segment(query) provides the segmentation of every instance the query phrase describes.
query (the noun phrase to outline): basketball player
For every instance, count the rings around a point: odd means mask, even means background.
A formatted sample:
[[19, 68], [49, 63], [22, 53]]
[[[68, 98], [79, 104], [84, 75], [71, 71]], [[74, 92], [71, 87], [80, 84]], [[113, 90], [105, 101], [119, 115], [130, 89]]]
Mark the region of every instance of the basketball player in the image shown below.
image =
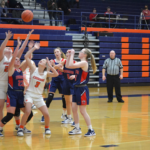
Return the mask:
[[[62, 94], [63, 84], [64, 81], [63, 72], [62, 72], [58, 70], [57, 70], [59, 74], [59, 76], [55, 77], [53, 77], [51, 83], [48, 85], [50, 85], [48, 97], [46, 101], [46, 105], [49, 109], [49, 107], [53, 99], [54, 95], [54, 94], [56, 91], [57, 88], [59, 92], [59, 94]], [[59, 47], [58, 46], [55, 50], [54, 48], [54, 54], [56, 58], [56, 59], [50, 61], [53, 67], [56, 65], [57, 65], [62, 62], [65, 58], [65, 55]], [[64, 95], [62, 95], [63, 109], [63, 113], [61, 117], [62, 119], [66, 119], [66, 104], [65, 100]], [[42, 122], [44, 122], [44, 116], [42, 116], [41, 121]]]
[[[18, 44], [15, 51], [10, 63], [8, 67], [8, 83], [7, 100], [7, 115], [1, 120], [0, 125], [0, 136], [3, 136], [2, 132], [3, 130], [3, 126], [11, 120], [16, 114], [16, 109], [17, 111], [19, 107], [23, 112], [25, 111], [24, 104], [24, 95], [23, 90], [24, 92], [23, 77], [23, 71], [26, 69], [27, 65], [25, 64], [20, 67], [20, 60], [17, 56], [18, 50], [21, 44], [21, 42], [18, 37]], [[25, 128], [23, 128], [24, 133], [31, 133], [31, 131], [30, 131]], [[31, 112], [29, 117], [27, 121], [27, 122], [32, 118], [33, 114], [32, 112]]]
[[[71, 117], [72, 103], [72, 96], [74, 93], [74, 86], [73, 86], [75, 75], [74, 76], [75, 72], [75, 69], [68, 69], [66, 66], [67, 61], [65, 60], [63, 61], [59, 64], [63, 66], [62, 72], [63, 71], [64, 80], [63, 85], [63, 89], [62, 94], [63, 92], [66, 101], [67, 113], [67, 117], [63, 122], [62, 120], [62, 124], [72, 124], [73, 127], [73, 121]], [[60, 69], [60, 66], [58, 65], [54, 68], [56, 69]], [[66, 57], [68, 57], [68, 52], [67, 50]], [[74, 61], [73, 61], [74, 63], [76, 62]]]
[[[25, 94], [27, 89], [29, 85], [30, 74], [30, 70], [28, 66], [24, 72], [23, 71], [24, 79], [24, 86], [25, 86], [24, 90], [24, 94]], [[32, 49], [34, 45], [34, 41], [30, 41], [28, 45], [28, 50]], [[36, 66], [33, 60], [32, 61], [33, 55], [32, 53], [31, 56], [29, 58], [31, 59], [31, 63]], [[33, 103], [32, 105], [32, 109], [36, 109], [36, 107]], [[26, 60], [24, 60], [21, 65], [27, 62], [26, 61]]]
[[[7, 43], [12, 36], [13, 35], [10, 30], [6, 33], [6, 37], [5, 39], [1, 45], [0, 50], [0, 121], [3, 117], [3, 112], [4, 104], [6, 97], [6, 95], [8, 87], [8, 67], [10, 62], [12, 58], [12, 49], [10, 47], [6, 47]], [[17, 54], [18, 58], [20, 58], [26, 46], [30, 36], [34, 30], [30, 31], [27, 37], [21, 47]], [[20, 117], [19, 119], [20, 114], [20, 110], [18, 110], [18, 115], [15, 117], [16, 121], [16, 128], [17, 130], [19, 123], [20, 125]]]
[[87, 84], [89, 80], [89, 69], [88, 58], [90, 58], [93, 71], [93, 75], [96, 71], [96, 66], [94, 57], [89, 49], [85, 48], [79, 52], [79, 57], [81, 61], [76, 63], [73, 63], [73, 60], [75, 51], [73, 50], [69, 50], [69, 56], [66, 60], [70, 63], [67, 63], [66, 67], [74, 69], [76, 69], [75, 74], [76, 77], [75, 78], [74, 87], [75, 85], [73, 99], [72, 108], [75, 124], [75, 128], [71, 131], [69, 133], [70, 135], [81, 134], [81, 129], [79, 125], [79, 121], [78, 108], [79, 107], [81, 113], [88, 127], [88, 132], [83, 136], [92, 136], [96, 135], [92, 127], [90, 118], [86, 110], [86, 105], [90, 104], [89, 103], [89, 90], [87, 86]]
[[[23, 136], [23, 129], [27, 120], [28, 117], [31, 112], [31, 107], [33, 102], [36, 106], [42, 113], [44, 117], [45, 121], [45, 134], [51, 134], [51, 132], [49, 128], [49, 125], [50, 119], [48, 110], [44, 101], [42, 95], [46, 80], [47, 77], [54, 77], [58, 76], [58, 72], [52, 67], [47, 57], [47, 60], [45, 59], [40, 60], [38, 64], [38, 68], [37, 68], [31, 63], [30, 56], [35, 50], [40, 48], [40, 44], [39, 43], [35, 43], [34, 47], [29, 51], [27, 53], [25, 56], [26, 62], [30, 69], [30, 81], [29, 86], [26, 92], [25, 99], [24, 97], [25, 107], [25, 113], [22, 118], [20, 127], [18, 130], [17, 135], [19, 136]], [[47, 64], [51, 71], [52, 72], [46, 71], [45, 71], [47, 67], [46, 66]]]

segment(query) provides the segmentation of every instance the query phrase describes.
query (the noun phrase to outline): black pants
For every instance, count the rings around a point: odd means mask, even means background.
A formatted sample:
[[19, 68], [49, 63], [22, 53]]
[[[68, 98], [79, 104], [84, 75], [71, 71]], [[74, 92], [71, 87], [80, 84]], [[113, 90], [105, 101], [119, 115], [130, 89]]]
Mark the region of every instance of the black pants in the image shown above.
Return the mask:
[[115, 91], [117, 100], [120, 101], [122, 100], [121, 92], [120, 85], [120, 80], [119, 75], [108, 75], [107, 73], [107, 87], [108, 99], [111, 101], [113, 101], [113, 86], [115, 86]]
[[[149, 27], [150, 21], [150, 20], [142, 20], [142, 25], [143, 23], [142, 28], [143, 30], [145, 26], [147, 30], [147, 26], [148, 25]], [[146, 22], [147, 24], [146, 26]]]
[[55, 24], [56, 27], [58, 25], [58, 21], [57, 22], [56, 20], [58, 20], [58, 19], [57, 12], [49, 12], [50, 25], [52, 26], [52, 16], [55, 20]]

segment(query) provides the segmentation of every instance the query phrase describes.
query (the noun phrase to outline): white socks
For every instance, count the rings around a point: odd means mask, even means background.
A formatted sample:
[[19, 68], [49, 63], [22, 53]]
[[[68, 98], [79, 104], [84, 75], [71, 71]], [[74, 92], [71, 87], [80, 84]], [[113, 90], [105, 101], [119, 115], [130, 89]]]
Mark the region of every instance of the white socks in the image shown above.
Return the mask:
[[75, 127], [78, 129], [79, 129], [79, 123], [74, 125], [76, 126]]
[[71, 115], [67, 115], [68, 119], [71, 119]]
[[88, 128], [89, 129], [93, 130], [92, 125], [89, 125]]
[[63, 110], [63, 115], [66, 115], [67, 114], [67, 110]]

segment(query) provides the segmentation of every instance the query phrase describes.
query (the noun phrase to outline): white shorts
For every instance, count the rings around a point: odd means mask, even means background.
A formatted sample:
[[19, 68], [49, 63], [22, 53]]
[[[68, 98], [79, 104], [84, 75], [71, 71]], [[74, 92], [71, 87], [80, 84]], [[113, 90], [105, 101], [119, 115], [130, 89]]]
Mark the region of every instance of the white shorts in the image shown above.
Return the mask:
[[26, 103], [31, 102], [29, 103], [34, 103], [34, 105], [38, 108], [42, 107], [42, 106], [46, 105], [43, 99], [42, 95], [32, 93], [27, 91], [24, 97], [24, 102]]
[[7, 91], [8, 87], [8, 83], [6, 84], [0, 84], [0, 99], [5, 99], [6, 100]]

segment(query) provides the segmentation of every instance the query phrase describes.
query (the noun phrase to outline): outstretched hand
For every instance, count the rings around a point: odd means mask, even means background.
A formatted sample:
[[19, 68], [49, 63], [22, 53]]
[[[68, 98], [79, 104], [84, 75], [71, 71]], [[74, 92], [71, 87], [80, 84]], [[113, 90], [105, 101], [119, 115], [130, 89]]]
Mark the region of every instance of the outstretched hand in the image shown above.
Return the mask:
[[11, 31], [9, 29], [8, 32], [5, 32], [7, 40], [8, 39], [9, 40], [12, 36], [13, 35]]
[[32, 40], [28, 43], [28, 47], [31, 48], [34, 46], [35, 42]]
[[40, 49], [40, 43], [35, 43], [34, 46], [35, 49]]
[[48, 67], [52, 67], [52, 66], [47, 56], [46, 59], [46, 60]]
[[22, 39], [21, 41], [19, 36], [17, 39], [18, 46], [20, 46], [22, 42]]
[[34, 30], [33, 28], [30, 32], [29, 30], [29, 35], [28, 33], [27, 37], [30, 37], [31, 33], [32, 34]]

